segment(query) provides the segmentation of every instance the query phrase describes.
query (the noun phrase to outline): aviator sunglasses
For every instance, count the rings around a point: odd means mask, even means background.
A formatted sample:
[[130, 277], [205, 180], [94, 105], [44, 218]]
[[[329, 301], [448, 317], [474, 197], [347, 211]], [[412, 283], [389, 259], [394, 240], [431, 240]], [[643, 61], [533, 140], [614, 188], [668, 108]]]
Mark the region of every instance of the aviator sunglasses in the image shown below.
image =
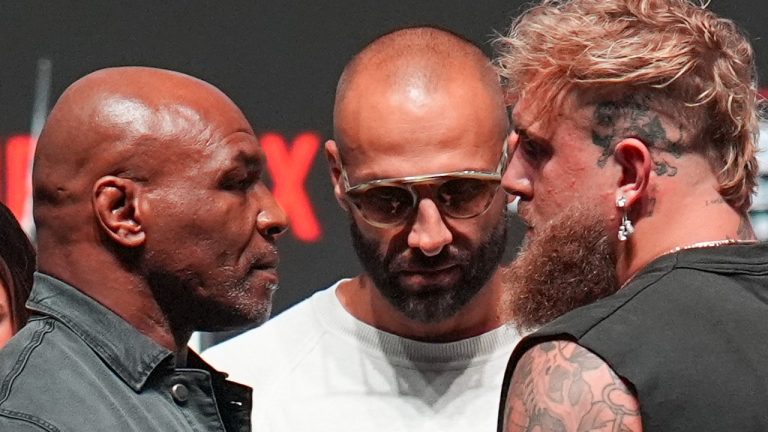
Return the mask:
[[388, 228], [403, 225], [411, 218], [421, 198], [415, 188], [419, 186], [429, 186], [430, 197], [443, 215], [457, 219], [466, 219], [478, 216], [488, 210], [498, 190], [507, 163], [508, 155], [507, 143], [505, 141], [499, 163], [494, 172], [467, 170], [463, 171], [374, 180], [350, 186], [347, 174], [340, 160], [340, 168], [346, 199], [356, 207], [364, 220], [375, 227]]

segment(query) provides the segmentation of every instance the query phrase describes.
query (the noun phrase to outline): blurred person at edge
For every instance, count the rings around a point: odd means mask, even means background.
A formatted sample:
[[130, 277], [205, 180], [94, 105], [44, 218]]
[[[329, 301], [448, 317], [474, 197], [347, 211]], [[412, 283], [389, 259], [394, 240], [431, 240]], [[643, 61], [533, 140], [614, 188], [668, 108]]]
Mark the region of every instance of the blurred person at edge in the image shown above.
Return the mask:
[[47, 120], [36, 149], [33, 171], [34, 215], [37, 231], [39, 269], [27, 305], [31, 315], [28, 323], [0, 352], [0, 431], [133, 431], [250, 431], [251, 388], [225, 380], [226, 375], [211, 368], [186, 346], [192, 332], [233, 329], [267, 319], [277, 279], [275, 237], [283, 231], [288, 220], [261, 179], [266, 162], [253, 130], [238, 107], [215, 86], [178, 72], [142, 67], [123, 67], [98, 70], [73, 83], [60, 97]]
[[506, 196], [499, 186], [506, 159], [508, 124], [499, 78], [488, 58], [475, 45], [453, 34], [433, 28], [410, 28], [387, 34], [374, 41], [353, 58], [342, 73], [337, 90], [334, 115], [335, 139], [325, 144], [336, 199], [348, 214], [354, 247], [365, 273], [335, 283], [256, 329], [205, 352], [205, 358], [231, 373], [232, 379], [254, 386], [253, 430], [284, 431], [492, 431], [504, 365], [519, 337], [512, 327], [503, 325], [498, 309], [503, 292], [497, 270], [506, 242]]
[[4, 205], [0, 203], [0, 348], [27, 323], [28, 312], [24, 306], [32, 287], [35, 266], [35, 251], [27, 236], [9, 209]]
[[524, 248], [508, 272], [510, 318], [523, 328], [545, 326], [522, 341], [511, 358], [502, 396], [499, 430], [581, 431], [586, 430], [659, 431], [768, 431], [768, 245], [756, 243], [747, 213], [756, 181], [757, 86], [752, 47], [735, 24], [688, 0], [576, 0], [542, 2], [517, 19], [499, 45], [499, 63], [506, 82], [515, 130], [511, 160], [501, 184], [519, 199], [519, 214], [529, 226]]

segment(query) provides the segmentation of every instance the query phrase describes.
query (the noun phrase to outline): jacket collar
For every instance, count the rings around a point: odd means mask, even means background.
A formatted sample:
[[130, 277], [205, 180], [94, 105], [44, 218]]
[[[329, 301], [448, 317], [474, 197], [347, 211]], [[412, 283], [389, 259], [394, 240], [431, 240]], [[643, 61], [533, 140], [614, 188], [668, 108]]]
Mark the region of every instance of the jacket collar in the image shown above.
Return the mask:
[[40, 314], [49, 316], [61, 322], [80, 338], [124, 381], [137, 392], [142, 390], [152, 372], [163, 363], [168, 367], [174, 367], [174, 353], [156, 343], [113, 312], [72, 286], [51, 276], [36, 272], [34, 285], [27, 304], [27, 308]]

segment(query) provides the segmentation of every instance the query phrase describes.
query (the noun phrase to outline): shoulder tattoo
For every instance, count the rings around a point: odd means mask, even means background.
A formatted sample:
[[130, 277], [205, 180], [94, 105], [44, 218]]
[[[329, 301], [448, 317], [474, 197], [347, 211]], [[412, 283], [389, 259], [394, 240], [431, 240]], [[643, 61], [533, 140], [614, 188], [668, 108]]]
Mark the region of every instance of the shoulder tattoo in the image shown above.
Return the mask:
[[504, 432], [534, 431], [571, 432], [602, 431], [621, 432], [642, 432], [639, 404], [632, 392], [604, 361], [586, 349], [572, 342], [554, 341], [540, 344], [532, 348], [522, 357], [514, 372], [504, 412]]

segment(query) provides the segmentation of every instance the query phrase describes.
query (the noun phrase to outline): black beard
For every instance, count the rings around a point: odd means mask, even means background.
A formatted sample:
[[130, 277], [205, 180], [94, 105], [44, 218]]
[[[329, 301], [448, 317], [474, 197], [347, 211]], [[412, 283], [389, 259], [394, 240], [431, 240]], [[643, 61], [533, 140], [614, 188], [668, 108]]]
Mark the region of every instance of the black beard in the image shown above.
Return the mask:
[[[402, 249], [389, 252], [385, 255], [380, 254], [376, 243], [365, 238], [353, 220], [350, 221], [350, 230], [354, 248], [362, 265], [383, 297], [396, 309], [409, 319], [423, 323], [438, 323], [454, 316], [475, 297], [488, 281], [501, 261], [507, 242], [506, 209], [500, 222], [483, 242], [474, 250], [461, 249], [453, 244], [447, 246], [436, 256], [426, 256], [417, 249], [411, 249], [406, 252]], [[460, 268], [461, 276], [457, 282], [451, 286], [435, 285], [426, 285], [416, 293], [408, 290], [401, 285], [398, 279], [396, 260], [403, 260], [406, 255], [411, 263], [424, 267], [437, 267], [446, 262], [457, 263]]]
[[562, 212], [559, 216], [540, 227], [537, 226], [532, 238], [527, 238], [518, 256], [503, 273], [506, 289], [508, 318], [522, 331], [535, 329], [576, 308], [589, 304], [614, 293], [619, 289], [616, 273], [615, 234], [609, 235], [604, 227], [605, 219], [589, 206], [577, 205]]

